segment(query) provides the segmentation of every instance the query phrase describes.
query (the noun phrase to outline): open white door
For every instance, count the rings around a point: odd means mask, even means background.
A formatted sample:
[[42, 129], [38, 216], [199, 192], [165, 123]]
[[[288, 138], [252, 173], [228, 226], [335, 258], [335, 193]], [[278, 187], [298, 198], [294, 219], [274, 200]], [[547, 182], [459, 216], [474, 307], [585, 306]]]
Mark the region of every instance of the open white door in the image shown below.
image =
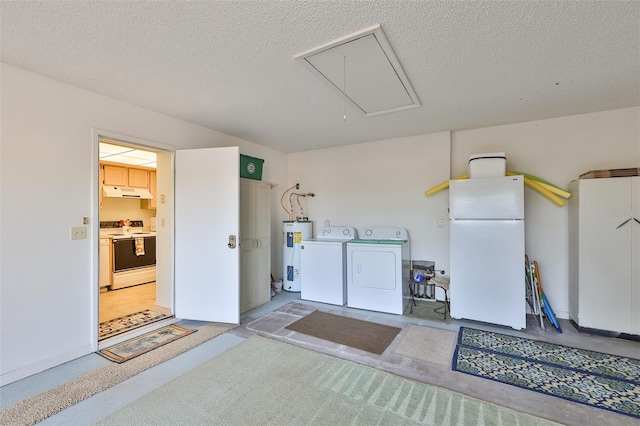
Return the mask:
[[235, 242], [239, 232], [239, 148], [235, 147], [180, 150], [176, 152], [175, 173], [175, 314], [178, 318], [238, 324], [240, 318], [239, 295], [239, 250]]

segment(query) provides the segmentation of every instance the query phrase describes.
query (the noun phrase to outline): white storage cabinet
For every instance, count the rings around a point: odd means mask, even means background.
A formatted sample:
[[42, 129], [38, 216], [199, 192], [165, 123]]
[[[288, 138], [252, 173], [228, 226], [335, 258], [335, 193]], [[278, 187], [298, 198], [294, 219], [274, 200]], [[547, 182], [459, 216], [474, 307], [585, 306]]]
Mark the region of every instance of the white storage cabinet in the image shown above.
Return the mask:
[[569, 200], [569, 313], [572, 320], [581, 328], [636, 335], [640, 334], [640, 177], [582, 179], [570, 183], [572, 196]]
[[241, 252], [240, 265], [240, 311], [243, 312], [266, 303], [270, 301], [271, 294], [270, 251], [271, 242], [270, 233], [270, 191], [271, 187], [269, 183], [241, 178], [240, 183], [240, 248]]

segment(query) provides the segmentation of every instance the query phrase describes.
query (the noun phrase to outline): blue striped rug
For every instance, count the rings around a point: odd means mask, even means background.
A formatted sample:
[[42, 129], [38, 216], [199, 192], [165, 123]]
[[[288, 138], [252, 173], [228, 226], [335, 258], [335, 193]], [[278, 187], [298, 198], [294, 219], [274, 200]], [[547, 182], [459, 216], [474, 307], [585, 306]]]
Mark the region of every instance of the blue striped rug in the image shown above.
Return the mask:
[[575, 402], [633, 417], [640, 418], [640, 360], [543, 342], [465, 327], [461, 327], [452, 364], [453, 370], [561, 398]]

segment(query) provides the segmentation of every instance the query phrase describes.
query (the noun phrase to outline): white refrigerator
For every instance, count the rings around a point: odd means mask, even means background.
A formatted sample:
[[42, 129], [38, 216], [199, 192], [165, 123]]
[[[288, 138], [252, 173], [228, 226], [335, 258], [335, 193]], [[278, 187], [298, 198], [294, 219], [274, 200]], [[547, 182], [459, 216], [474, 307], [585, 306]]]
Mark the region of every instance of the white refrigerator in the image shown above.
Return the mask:
[[450, 181], [450, 314], [452, 318], [473, 320], [512, 327], [517, 330], [526, 328], [525, 275], [524, 270], [525, 249], [524, 230], [524, 176], [506, 176]]

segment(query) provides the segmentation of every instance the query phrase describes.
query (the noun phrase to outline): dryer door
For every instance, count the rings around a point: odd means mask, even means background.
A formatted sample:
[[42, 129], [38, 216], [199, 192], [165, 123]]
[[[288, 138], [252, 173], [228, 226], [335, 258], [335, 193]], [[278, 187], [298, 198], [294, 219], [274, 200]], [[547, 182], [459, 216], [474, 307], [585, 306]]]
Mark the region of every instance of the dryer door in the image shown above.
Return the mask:
[[396, 252], [392, 251], [362, 248], [364, 249], [354, 249], [351, 254], [352, 266], [352, 282], [354, 286], [388, 290], [392, 290], [396, 288], [397, 265], [399, 264]]

